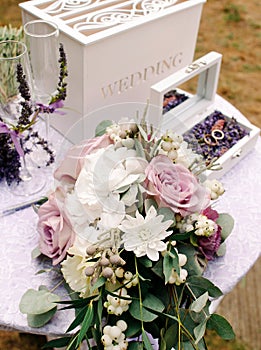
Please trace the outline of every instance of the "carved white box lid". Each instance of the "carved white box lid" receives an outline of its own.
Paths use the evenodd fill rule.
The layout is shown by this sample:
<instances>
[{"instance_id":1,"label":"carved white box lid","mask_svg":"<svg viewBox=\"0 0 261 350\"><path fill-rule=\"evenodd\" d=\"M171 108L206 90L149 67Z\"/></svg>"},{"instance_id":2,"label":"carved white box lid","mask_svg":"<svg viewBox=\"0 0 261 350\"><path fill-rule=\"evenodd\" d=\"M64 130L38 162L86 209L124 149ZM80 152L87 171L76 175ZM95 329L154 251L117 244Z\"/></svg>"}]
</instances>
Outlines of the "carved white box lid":
<instances>
[{"instance_id":1,"label":"carved white box lid","mask_svg":"<svg viewBox=\"0 0 261 350\"><path fill-rule=\"evenodd\" d=\"M101 39L131 28L143 23L186 8L206 1L207 0L132 0L128 1L112 0L33 0L18 5L40 18L53 21L57 23L59 27L63 32L77 40L83 44L89 44Z\"/></svg>"},{"instance_id":2,"label":"carved white box lid","mask_svg":"<svg viewBox=\"0 0 261 350\"><path fill-rule=\"evenodd\" d=\"M92 112L119 104L129 104L119 109L119 114L124 114L126 109L136 111L138 104L143 110L149 96L151 85L188 64L193 60L202 8L206 0L143 0L129 1L107 0L35 0L21 3L23 23L36 19L40 19L55 22L58 26L60 34L59 39L64 45L68 63L68 92L65 104L67 108L66 117L62 118L58 115L53 115L50 122L59 131L75 143L91 135L97 122ZM116 113L109 118L117 118Z\"/></svg>"}]
</instances>

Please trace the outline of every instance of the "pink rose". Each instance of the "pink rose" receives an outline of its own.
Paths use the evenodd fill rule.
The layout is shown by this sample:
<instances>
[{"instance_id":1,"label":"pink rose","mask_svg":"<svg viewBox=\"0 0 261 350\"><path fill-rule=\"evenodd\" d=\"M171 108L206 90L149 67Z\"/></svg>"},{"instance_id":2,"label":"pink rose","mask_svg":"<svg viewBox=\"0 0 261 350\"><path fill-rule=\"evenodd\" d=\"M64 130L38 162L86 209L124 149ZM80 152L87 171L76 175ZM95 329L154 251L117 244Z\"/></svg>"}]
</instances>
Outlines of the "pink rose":
<instances>
[{"instance_id":1,"label":"pink rose","mask_svg":"<svg viewBox=\"0 0 261 350\"><path fill-rule=\"evenodd\" d=\"M56 191L49 196L49 200L46 202L39 208L38 213L39 219L37 228L40 235L39 246L40 251L45 255L51 258L53 262L53 265L60 263L66 255L67 250L71 247L73 243L75 238L75 234L69 221L63 209L63 205L65 196L61 188L57 188Z\"/></svg>"},{"instance_id":2,"label":"pink rose","mask_svg":"<svg viewBox=\"0 0 261 350\"><path fill-rule=\"evenodd\" d=\"M55 179L59 181L70 183L74 184L82 168L84 161L85 156L92 153L101 148L104 148L111 144L112 142L108 135L104 134L103 136L98 137L84 141L80 145L76 145L71 148L67 153L60 165L56 170L54 174Z\"/></svg>"},{"instance_id":3,"label":"pink rose","mask_svg":"<svg viewBox=\"0 0 261 350\"><path fill-rule=\"evenodd\" d=\"M210 199L208 191L200 184L195 176L186 168L180 164L173 164L171 160L165 155L159 155L152 159L145 172L147 177L148 185L148 193L154 196L160 207L168 207L176 213L180 213L183 217L196 212L200 212L208 206Z\"/></svg>"}]
</instances>

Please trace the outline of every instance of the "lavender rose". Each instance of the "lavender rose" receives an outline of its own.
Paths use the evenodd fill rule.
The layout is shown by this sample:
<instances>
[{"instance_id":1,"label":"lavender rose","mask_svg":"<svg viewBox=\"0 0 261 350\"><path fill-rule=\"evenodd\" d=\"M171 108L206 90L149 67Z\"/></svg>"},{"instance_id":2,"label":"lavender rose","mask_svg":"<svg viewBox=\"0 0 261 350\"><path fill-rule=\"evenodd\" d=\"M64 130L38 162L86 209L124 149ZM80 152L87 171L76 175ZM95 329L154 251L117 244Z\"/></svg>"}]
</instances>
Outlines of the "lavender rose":
<instances>
[{"instance_id":1,"label":"lavender rose","mask_svg":"<svg viewBox=\"0 0 261 350\"><path fill-rule=\"evenodd\" d=\"M91 139L85 141L79 145L73 146L68 152L58 168L55 170L54 176L56 180L69 183L74 184L83 166L85 156L92 153L101 148L105 148L107 146L112 143L112 142L108 135L105 134L102 136Z\"/></svg>"},{"instance_id":2,"label":"lavender rose","mask_svg":"<svg viewBox=\"0 0 261 350\"><path fill-rule=\"evenodd\" d=\"M50 195L48 201L43 204L39 209L38 213L39 219L37 228L40 235L39 244L39 248L42 253L52 259L54 265L56 265L62 261L66 255L67 250L71 247L73 243L75 238L75 234L65 212L63 210L63 204L65 197L64 193L61 188L57 188L55 192Z\"/></svg>"},{"instance_id":3,"label":"lavender rose","mask_svg":"<svg viewBox=\"0 0 261 350\"><path fill-rule=\"evenodd\" d=\"M165 155L159 155L152 159L145 171L147 178L147 189L149 194L153 195L160 207L168 207L176 213L180 213L183 217L196 212L200 212L208 206L210 200L208 190L199 183L196 177L186 168L180 164L173 164L171 160Z\"/></svg>"}]
</instances>

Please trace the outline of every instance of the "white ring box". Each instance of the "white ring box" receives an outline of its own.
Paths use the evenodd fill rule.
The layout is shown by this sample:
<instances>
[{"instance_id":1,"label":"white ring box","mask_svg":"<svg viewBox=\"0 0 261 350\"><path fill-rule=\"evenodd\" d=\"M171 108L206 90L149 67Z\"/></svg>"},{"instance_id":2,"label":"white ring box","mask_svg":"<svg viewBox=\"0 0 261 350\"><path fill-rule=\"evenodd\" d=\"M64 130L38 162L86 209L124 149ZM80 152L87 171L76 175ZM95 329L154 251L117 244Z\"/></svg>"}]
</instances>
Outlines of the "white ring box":
<instances>
[{"instance_id":1,"label":"white ring box","mask_svg":"<svg viewBox=\"0 0 261 350\"><path fill-rule=\"evenodd\" d=\"M23 23L36 19L48 20L57 24L60 32L59 40L63 43L68 61L68 95L64 105L68 108L65 116L51 115L50 124L73 142L78 142L87 136L89 130L94 128L97 122L94 118L85 118L92 112L115 104L128 103L133 103L133 112L136 108L135 104L145 104L149 97L151 85L189 64L193 59L202 9L206 0L99 0L80 0L76 1L60 0L34 0L25 2L19 5L22 11ZM117 117L108 116L112 119Z\"/></svg>"},{"instance_id":2,"label":"white ring box","mask_svg":"<svg viewBox=\"0 0 261 350\"><path fill-rule=\"evenodd\" d=\"M227 120L231 119L234 115L229 115L213 105L214 103L219 77L222 55L216 52L210 52L182 69L157 83L151 86L150 99L150 105L154 107L153 110L157 110L157 115L154 115L154 123L160 126L161 132L171 129L182 135L203 120L217 109L225 116ZM246 136L242 137L238 142L219 157L217 163L221 165L221 170L208 170L204 173L208 179L216 178L217 179L224 175L228 171L253 149L260 133L260 129L247 121L237 120L237 123L248 132ZM171 90L186 94L189 98L163 115L163 103L164 95ZM188 84L190 80L197 79L196 93L187 92L179 87L184 83Z\"/></svg>"}]
</instances>

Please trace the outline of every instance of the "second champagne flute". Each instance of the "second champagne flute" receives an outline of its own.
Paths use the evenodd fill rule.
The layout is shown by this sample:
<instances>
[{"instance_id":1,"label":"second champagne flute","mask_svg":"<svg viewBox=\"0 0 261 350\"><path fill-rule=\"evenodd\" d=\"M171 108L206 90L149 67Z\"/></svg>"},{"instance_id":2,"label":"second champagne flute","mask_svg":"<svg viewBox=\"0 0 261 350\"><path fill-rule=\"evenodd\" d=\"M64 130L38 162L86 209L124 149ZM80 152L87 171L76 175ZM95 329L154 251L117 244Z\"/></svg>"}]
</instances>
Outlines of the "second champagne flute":
<instances>
[{"instance_id":1,"label":"second champagne flute","mask_svg":"<svg viewBox=\"0 0 261 350\"><path fill-rule=\"evenodd\" d=\"M48 105L51 99L51 96L56 92L57 86L57 78L59 75L59 65L58 61L59 45L58 39L59 35L59 30L56 24L52 22L44 20L34 20L26 23L24 26L25 41L28 48L29 56L33 77L32 82L33 86L32 87L35 103L38 104ZM50 145L49 132L50 127L49 124L49 113L43 113L42 116L45 122L45 137ZM35 160L41 165L41 159ZM39 154L37 158L41 158Z\"/></svg>"}]
</instances>

